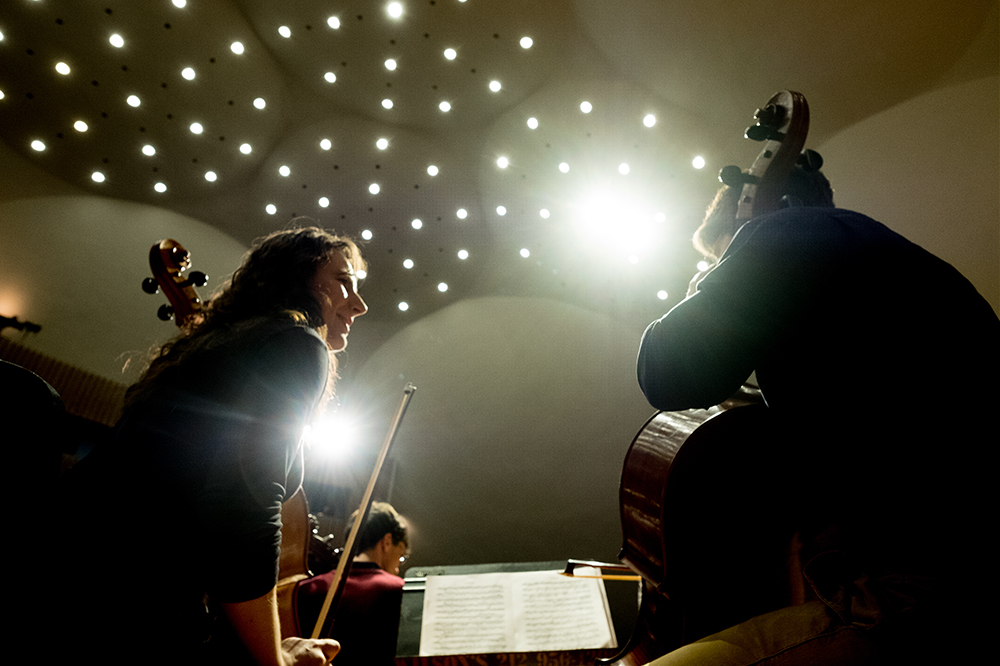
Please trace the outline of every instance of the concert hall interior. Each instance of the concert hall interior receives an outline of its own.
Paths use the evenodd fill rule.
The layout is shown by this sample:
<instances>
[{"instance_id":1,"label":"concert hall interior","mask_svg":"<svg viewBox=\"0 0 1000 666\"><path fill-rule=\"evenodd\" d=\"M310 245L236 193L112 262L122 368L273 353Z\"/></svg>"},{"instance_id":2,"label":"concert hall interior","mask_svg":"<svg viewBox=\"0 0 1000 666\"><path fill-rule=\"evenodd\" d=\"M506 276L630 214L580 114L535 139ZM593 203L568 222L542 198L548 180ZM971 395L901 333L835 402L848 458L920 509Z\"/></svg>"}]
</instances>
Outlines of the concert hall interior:
<instances>
[{"instance_id":1,"label":"concert hall interior","mask_svg":"<svg viewBox=\"0 0 1000 666\"><path fill-rule=\"evenodd\" d=\"M359 499L406 381L418 387L377 491L411 524L412 566L593 559L615 561L621 544L618 491L624 452L652 410L635 383L635 356L643 328L681 300L700 258L689 242L727 164L748 165L760 146L742 137L756 107L783 88L804 93L812 114L807 146L821 153L839 205L870 215L956 266L1000 312L1000 18L997 0L771 3L635 0L405 0L399 3L298 0L4 0L0 12L0 288L3 358L29 360L62 395L74 424L73 447L82 452L109 432L125 385L135 380L148 350L173 336L177 327L156 317L165 297L142 292L150 245L171 237L191 251L193 267L209 275L205 298L232 273L255 238L293 224L317 224L358 238L370 268L359 289L370 311L355 324L341 361L335 422L315 430L305 485L314 509L326 507L335 534Z\"/></svg>"}]
</instances>

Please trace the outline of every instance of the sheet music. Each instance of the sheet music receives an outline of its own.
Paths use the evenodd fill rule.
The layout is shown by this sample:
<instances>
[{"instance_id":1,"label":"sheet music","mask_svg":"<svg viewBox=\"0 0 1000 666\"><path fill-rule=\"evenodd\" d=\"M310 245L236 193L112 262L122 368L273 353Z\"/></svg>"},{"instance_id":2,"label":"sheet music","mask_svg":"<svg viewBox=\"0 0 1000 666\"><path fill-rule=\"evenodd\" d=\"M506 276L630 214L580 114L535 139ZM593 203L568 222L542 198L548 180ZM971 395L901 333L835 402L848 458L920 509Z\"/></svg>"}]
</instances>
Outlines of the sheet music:
<instances>
[{"instance_id":1,"label":"sheet music","mask_svg":"<svg viewBox=\"0 0 1000 666\"><path fill-rule=\"evenodd\" d=\"M428 576L426 586L420 644L420 656L564 650L615 647L616 643L603 582L597 579L571 578L559 575L557 571L535 571L531 572ZM579 569L578 574L597 575L595 570Z\"/></svg>"}]
</instances>

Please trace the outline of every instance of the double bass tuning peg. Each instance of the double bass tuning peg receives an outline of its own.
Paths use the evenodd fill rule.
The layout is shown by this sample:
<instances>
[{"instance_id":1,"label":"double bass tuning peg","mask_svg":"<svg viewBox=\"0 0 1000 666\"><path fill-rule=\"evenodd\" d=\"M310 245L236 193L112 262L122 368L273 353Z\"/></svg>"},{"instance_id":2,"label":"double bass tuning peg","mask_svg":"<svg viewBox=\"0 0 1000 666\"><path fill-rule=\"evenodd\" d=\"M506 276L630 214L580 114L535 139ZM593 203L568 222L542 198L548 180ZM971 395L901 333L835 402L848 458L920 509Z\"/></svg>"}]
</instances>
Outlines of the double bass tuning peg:
<instances>
[{"instance_id":1,"label":"double bass tuning peg","mask_svg":"<svg viewBox=\"0 0 1000 666\"><path fill-rule=\"evenodd\" d=\"M756 184L759 180L759 178L743 171L739 166L732 165L721 168L719 175L719 180L727 186L735 188L741 188L746 184Z\"/></svg>"},{"instance_id":2,"label":"double bass tuning peg","mask_svg":"<svg viewBox=\"0 0 1000 666\"><path fill-rule=\"evenodd\" d=\"M823 157L817 152L810 149L805 149L800 154L797 160L797 164L804 170L808 172L815 172L820 170L823 165Z\"/></svg>"},{"instance_id":3,"label":"double bass tuning peg","mask_svg":"<svg viewBox=\"0 0 1000 666\"><path fill-rule=\"evenodd\" d=\"M758 124L747 128L744 137L755 141L776 140L780 141L783 135L778 131L786 116L784 107L774 104L769 104L755 110L754 117Z\"/></svg>"}]
</instances>

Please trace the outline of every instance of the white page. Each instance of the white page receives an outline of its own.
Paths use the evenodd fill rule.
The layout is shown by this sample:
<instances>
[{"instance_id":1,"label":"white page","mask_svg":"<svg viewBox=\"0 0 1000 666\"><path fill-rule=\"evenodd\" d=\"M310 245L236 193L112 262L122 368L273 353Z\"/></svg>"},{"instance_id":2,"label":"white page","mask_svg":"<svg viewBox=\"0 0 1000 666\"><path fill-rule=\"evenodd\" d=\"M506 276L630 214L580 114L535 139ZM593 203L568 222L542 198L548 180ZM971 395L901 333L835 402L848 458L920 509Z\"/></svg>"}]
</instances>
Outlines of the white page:
<instances>
[{"instance_id":1,"label":"white page","mask_svg":"<svg viewBox=\"0 0 1000 666\"><path fill-rule=\"evenodd\" d=\"M426 585L420 646L420 656L583 649L614 647L615 641L602 580L564 577L553 571L428 576Z\"/></svg>"}]
</instances>

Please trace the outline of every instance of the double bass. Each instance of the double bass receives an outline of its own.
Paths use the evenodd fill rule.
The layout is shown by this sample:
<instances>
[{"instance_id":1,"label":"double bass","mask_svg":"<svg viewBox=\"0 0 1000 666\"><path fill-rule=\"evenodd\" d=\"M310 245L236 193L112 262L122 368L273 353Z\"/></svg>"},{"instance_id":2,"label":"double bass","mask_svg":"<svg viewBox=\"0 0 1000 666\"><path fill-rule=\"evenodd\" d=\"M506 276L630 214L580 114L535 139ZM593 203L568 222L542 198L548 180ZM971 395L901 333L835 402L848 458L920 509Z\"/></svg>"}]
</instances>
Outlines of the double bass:
<instances>
[{"instance_id":1,"label":"double bass","mask_svg":"<svg viewBox=\"0 0 1000 666\"><path fill-rule=\"evenodd\" d=\"M805 594L799 569L794 526L783 520L756 521L754 508L780 505L788 484L775 477L767 452L776 460L782 455L770 414L757 388L747 385L729 400L712 408L656 413L640 430L627 452L620 484L620 503L623 543L619 558L642 578L640 613L633 635L619 655L597 663L619 666L642 665L672 650L763 613L804 601ZM817 152L803 150L809 123L809 109L803 94L782 90L755 112L755 124L746 130L745 137L765 144L748 171L732 165L721 170L720 181L741 191L736 223L780 208L784 185L796 163L815 171L823 164Z\"/></svg>"}]
</instances>

